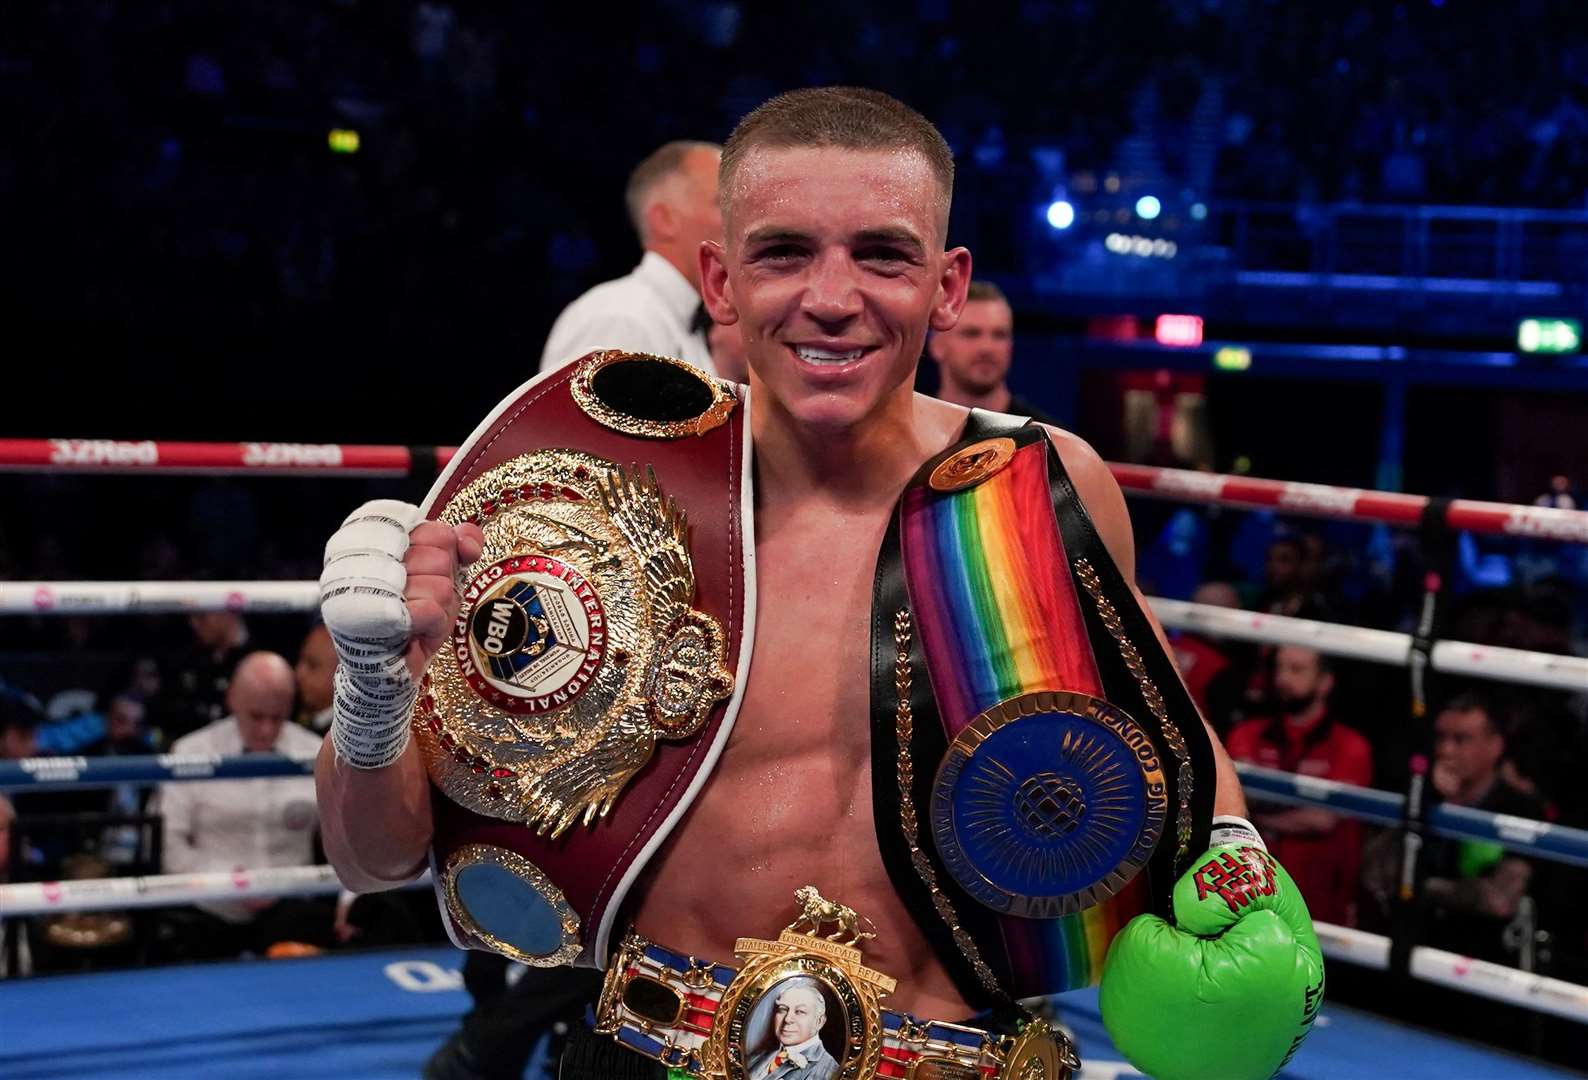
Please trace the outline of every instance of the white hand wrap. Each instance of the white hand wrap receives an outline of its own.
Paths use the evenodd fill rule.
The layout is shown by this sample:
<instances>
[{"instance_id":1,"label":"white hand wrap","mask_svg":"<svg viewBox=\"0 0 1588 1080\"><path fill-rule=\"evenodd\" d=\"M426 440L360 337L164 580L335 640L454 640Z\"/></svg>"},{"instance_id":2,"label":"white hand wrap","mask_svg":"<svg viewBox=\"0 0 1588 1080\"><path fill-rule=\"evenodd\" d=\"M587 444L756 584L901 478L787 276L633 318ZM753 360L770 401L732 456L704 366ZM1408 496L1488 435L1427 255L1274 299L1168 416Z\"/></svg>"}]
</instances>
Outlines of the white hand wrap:
<instances>
[{"instance_id":1,"label":"white hand wrap","mask_svg":"<svg viewBox=\"0 0 1588 1080\"><path fill-rule=\"evenodd\" d=\"M400 756L409 741L409 715L417 690L404 661L412 623L404 600L407 574L402 559L408 548L410 530L424 519L417 506L394 500L374 500L354 511L326 544L320 585L321 613L340 659L335 672L331 736L338 758L354 767L370 769L388 766Z\"/></svg>"},{"instance_id":2,"label":"white hand wrap","mask_svg":"<svg viewBox=\"0 0 1588 1080\"><path fill-rule=\"evenodd\" d=\"M1219 815L1212 818L1212 823L1209 847L1228 845L1256 847L1266 852L1267 848L1255 826L1245 819L1234 815Z\"/></svg>"}]
</instances>

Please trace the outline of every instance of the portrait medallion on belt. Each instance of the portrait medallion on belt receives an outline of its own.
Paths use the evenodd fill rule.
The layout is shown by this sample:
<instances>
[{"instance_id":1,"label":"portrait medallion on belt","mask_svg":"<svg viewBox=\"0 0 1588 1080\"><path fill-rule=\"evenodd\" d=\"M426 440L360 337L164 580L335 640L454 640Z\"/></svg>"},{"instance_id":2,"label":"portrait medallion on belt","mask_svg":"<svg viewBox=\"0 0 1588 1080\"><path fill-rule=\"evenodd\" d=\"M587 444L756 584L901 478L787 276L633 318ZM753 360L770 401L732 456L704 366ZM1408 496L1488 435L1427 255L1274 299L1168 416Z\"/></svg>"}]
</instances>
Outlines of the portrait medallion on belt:
<instances>
[{"instance_id":1,"label":"portrait medallion on belt","mask_svg":"<svg viewBox=\"0 0 1588 1080\"><path fill-rule=\"evenodd\" d=\"M674 951L629 931L611 959L595 1014L594 1030L633 1051L669 1066L673 1074L708 1080L868 1080L895 1076L909 1080L1066 1080L1080 1067L1070 1040L1038 1018L1028 1016L1015 1035L999 1034L964 1023L925 1019L883 1007L882 1000L897 991L896 979L866 965L859 943L875 937L869 921L847 906L824 899L813 885L795 891L800 916L773 940L738 938L733 949L744 964L738 969Z\"/></svg>"},{"instance_id":2,"label":"portrait medallion on belt","mask_svg":"<svg viewBox=\"0 0 1588 1080\"><path fill-rule=\"evenodd\" d=\"M1122 890L1149 860L1164 829L1169 797L1157 749L1146 731L1118 707L1089 695L1058 691L1023 694L984 711L956 735L935 777L930 809L931 833L948 872L968 893L996 912L1031 918L1056 918L1092 907Z\"/></svg>"},{"instance_id":3,"label":"portrait medallion on belt","mask_svg":"<svg viewBox=\"0 0 1588 1080\"><path fill-rule=\"evenodd\" d=\"M452 497L440 516L445 523L477 522L485 535L483 556L460 574L461 605L449 644L435 655L423 679L414 717L415 732L431 778L446 796L476 813L518 822L555 838L580 819L588 824L608 811L633 774L652 758L657 739L690 737L733 686L721 624L691 605L696 588L683 511L662 493L653 471L625 468L580 451L553 449L524 454L482 474Z\"/></svg>"},{"instance_id":4,"label":"portrait medallion on belt","mask_svg":"<svg viewBox=\"0 0 1588 1080\"><path fill-rule=\"evenodd\" d=\"M859 943L876 935L862 926L870 923L850 908L824 899L811 885L796 891L801 915L774 940L739 938L734 952L746 961L724 993L703 1055L704 1073L740 1080L767 1075L773 1061L798 1064L791 1055L832 1060L834 1080L858 1080L875 1076L882 1049L881 997L895 991L897 980L863 965ZM828 923L837 928L827 937L817 936Z\"/></svg>"}]
</instances>

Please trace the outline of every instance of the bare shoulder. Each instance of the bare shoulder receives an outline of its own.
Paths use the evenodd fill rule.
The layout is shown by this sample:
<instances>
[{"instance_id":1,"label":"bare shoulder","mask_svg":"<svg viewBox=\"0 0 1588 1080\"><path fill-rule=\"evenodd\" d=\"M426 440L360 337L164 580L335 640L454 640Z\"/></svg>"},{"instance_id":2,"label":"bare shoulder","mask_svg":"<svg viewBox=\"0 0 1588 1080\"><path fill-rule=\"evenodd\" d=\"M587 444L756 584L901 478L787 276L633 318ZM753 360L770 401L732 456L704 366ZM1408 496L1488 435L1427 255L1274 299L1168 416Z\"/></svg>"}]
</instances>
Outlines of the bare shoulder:
<instances>
[{"instance_id":1,"label":"bare shoulder","mask_svg":"<svg viewBox=\"0 0 1588 1080\"><path fill-rule=\"evenodd\" d=\"M917 392L913 397L913 419L917 431L926 445L942 450L959 439L971 410L963 406Z\"/></svg>"},{"instance_id":2,"label":"bare shoulder","mask_svg":"<svg viewBox=\"0 0 1588 1080\"><path fill-rule=\"evenodd\" d=\"M1134 539L1130 520L1123 494L1108 465L1086 441L1073 433L1048 425L1042 425L1058 453L1071 482L1103 540L1127 581L1134 581Z\"/></svg>"}]
</instances>

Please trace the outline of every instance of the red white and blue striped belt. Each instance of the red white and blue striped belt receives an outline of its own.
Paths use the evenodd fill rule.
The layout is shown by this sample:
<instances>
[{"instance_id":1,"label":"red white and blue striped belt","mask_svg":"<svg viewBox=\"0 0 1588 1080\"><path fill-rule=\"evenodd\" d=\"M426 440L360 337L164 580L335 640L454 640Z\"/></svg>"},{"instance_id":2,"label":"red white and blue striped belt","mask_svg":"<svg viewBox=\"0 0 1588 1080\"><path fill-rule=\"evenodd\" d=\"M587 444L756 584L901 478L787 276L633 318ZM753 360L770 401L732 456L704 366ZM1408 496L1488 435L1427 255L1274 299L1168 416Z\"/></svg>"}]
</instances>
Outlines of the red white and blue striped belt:
<instances>
[{"instance_id":1,"label":"red white and blue striped belt","mask_svg":"<svg viewBox=\"0 0 1588 1080\"><path fill-rule=\"evenodd\" d=\"M734 950L745 961L739 969L675 952L630 931L612 957L596 1014L596 1031L687 1076L723 1080L823 1077L833 1080L1064 1080L1080 1070L1071 1041L1039 1019L1028 1019L1018 1035L1000 1035L959 1023L921 1020L880 1006L879 997L894 990L895 980L862 964L859 949L789 928L774 941L740 938ZM787 1048L779 1042L773 1014L798 1011L803 1003L805 1028L792 1027L803 1040Z\"/></svg>"}]
</instances>

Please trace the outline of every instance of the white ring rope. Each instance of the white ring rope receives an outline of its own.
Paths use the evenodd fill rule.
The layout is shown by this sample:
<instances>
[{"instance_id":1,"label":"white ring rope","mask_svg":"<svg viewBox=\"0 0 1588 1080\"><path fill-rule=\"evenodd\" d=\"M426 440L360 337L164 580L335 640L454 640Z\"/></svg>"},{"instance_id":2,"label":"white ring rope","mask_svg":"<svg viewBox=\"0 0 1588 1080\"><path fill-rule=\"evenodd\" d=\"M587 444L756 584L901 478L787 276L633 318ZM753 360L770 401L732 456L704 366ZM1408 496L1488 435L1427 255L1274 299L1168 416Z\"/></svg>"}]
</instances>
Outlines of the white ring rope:
<instances>
[{"instance_id":1,"label":"white ring rope","mask_svg":"<svg viewBox=\"0 0 1588 1080\"><path fill-rule=\"evenodd\" d=\"M1410 960L1410 973L1416 978L1471 994L1588 1024L1588 987L1425 946L1414 946ZM1378 970L1390 969L1391 939L1359 930L1318 922L1314 927L1326 957Z\"/></svg>"},{"instance_id":2,"label":"white ring rope","mask_svg":"<svg viewBox=\"0 0 1588 1080\"><path fill-rule=\"evenodd\" d=\"M0 582L0 615L73 615L182 614L212 611L262 612L312 612L319 608L320 593L317 581L103 581Z\"/></svg>"},{"instance_id":3,"label":"white ring rope","mask_svg":"<svg viewBox=\"0 0 1588 1080\"><path fill-rule=\"evenodd\" d=\"M323 865L248 869L225 872L209 872L0 885L0 919L62 913L176 906L211 901L338 894L343 888L332 867ZM429 883L428 873L407 887L416 888Z\"/></svg>"},{"instance_id":4,"label":"white ring rope","mask_svg":"<svg viewBox=\"0 0 1588 1080\"><path fill-rule=\"evenodd\" d=\"M226 610L244 612L314 612L321 597L317 581L147 582L42 581L38 582L0 582L0 615L160 614ZM1254 642L1305 646L1332 656L1402 666L1408 666L1412 639L1408 634L1154 597L1148 601L1165 627ZM1588 658L1552 654L1456 641L1438 641L1431 654L1434 671L1576 691L1588 686Z\"/></svg>"},{"instance_id":5,"label":"white ring rope","mask_svg":"<svg viewBox=\"0 0 1588 1080\"><path fill-rule=\"evenodd\" d=\"M1413 638L1408 634L1154 597L1148 601L1166 628L1188 630L1253 642L1304 646L1328 655L1408 667ZM1436 641L1430 660L1435 671L1577 691L1588 687L1588 659L1458 641Z\"/></svg>"}]
</instances>

